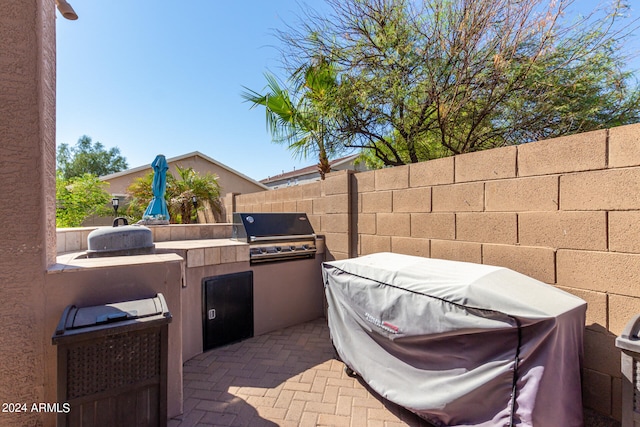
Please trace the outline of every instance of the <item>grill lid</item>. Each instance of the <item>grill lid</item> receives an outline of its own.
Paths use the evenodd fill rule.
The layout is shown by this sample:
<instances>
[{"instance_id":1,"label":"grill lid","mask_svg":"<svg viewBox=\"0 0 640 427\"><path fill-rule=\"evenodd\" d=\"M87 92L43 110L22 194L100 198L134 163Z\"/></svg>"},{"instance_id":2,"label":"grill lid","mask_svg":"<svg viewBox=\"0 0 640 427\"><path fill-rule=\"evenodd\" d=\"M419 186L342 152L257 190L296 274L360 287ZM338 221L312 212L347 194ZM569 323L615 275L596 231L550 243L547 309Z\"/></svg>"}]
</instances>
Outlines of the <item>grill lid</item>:
<instances>
[{"instance_id":1,"label":"grill lid","mask_svg":"<svg viewBox=\"0 0 640 427\"><path fill-rule=\"evenodd\" d=\"M155 246L153 242L152 232L149 228L139 225L128 225L127 219L119 217L114 220L113 227L100 228L92 231L87 238L87 243L88 249L86 254L90 257L113 256L150 254L155 252ZM119 225L119 221L123 221L124 225Z\"/></svg>"},{"instance_id":2,"label":"grill lid","mask_svg":"<svg viewBox=\"0 0 640 427\"><path fill-rule=\"evenodd\" d=\"M306 213L233 213L233 231L232 238L249 242L268 241L296 238L304 238L311 239L315 238L314 231L307 217Z\"/></svg>"}]
</instances>

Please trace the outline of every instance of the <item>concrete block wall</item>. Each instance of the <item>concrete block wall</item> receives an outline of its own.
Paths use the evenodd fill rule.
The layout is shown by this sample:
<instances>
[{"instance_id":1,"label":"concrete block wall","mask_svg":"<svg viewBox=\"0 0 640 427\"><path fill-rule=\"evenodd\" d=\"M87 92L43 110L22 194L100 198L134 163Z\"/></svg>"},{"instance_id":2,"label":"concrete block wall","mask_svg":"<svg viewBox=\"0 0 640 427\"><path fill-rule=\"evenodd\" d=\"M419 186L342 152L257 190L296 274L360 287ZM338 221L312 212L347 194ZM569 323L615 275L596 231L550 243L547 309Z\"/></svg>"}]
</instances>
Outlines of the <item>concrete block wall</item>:
<instances>
[{"instance_id":1,"label":"concrete block wall","mask_svg":"<svg viewBox=\"0 0 640 427\"><path fill-rule=\"evenodd\" d=\"M170 241L198 240L213 239L226 239L232 237L232 226L228 223L204 223L200 224L186 224L152 225L148 226L152 233L152 238L154 243ZM57 229L56 237L57 245L57 255L73 252L79 252L88 250L88 237L90 233L99 227L83 227L79 228L71 228Z\"/></svg>"},{"instance_id":2,"label":"concrete block wall","mask_svg":"<svg viewBox=\"0 0 640 427\"><path fill-rule=\"evenodd\" d=\"M615 346L615 340L629 320L640 311L640 123L516 146L500 148L398 167L352 174L329 174L325 182L238 197L237 210L278 211L296 209L309 213L317 232L327 235L327 250L337 258L387 251L422 256L505 266L572 293L587 301L583 393L585 406L616 419L621 417L621 394L620 353Z\"/></svg>"},{"instance_id":3,"label":"concrete block wall","mask_svg":"<svg viewBox=\"0 0 640 427\"><path fill-rule=\"evenodd\" d=\"M640 311L640 124L638 124L511 147L501 148L399 167L356 174L353 178L356 182L358 205L354 218L358 255L386 251L504 266L561 288L586 300L588 304L585 345L583 397L585 406L620 420L621 385L620 354L615 347L615 340L631 317Z\"/></svg>"}]
</instances>

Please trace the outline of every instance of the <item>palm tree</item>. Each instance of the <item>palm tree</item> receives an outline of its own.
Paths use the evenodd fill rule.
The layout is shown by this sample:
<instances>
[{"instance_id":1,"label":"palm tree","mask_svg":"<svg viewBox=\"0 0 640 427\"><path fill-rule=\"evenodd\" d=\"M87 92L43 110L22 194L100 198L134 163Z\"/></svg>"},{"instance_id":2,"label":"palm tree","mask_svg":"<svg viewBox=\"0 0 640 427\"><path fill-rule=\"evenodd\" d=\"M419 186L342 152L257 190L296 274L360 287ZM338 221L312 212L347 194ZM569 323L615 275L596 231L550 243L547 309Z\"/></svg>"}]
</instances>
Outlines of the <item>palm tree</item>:
<instances>
[{"instance_id":1,"label":"palm tree","mask_svg":"<svg viewBox=\"0 0 640 427\"><path fill-rule=\"evenodd\" d=\"M190 167L184 168L177 166L178 179L168 172L167 176L166 193L167 205L172 222L186 224L197 222L197 212L209 207L213 210L216 219L221 212L220 194L221 190L217 176L213 174L200 175ZM153 172L150 173L134 181L127 190L130 199L126 213L135 220L141 218L143 213L153 196L151 185L153 177Z\"/></svg>"},{"instance_id":2,"label":"palm tree","mask_svg":"<svg viewBox=\"0 0 640 427\"><path fill-rule=\"evenodd\" d=\"M291 80L297 97L292 97L287 89L282 87L273 75L266 73L265 77L267 81L267 94L261 94L245 87L246 91L241 94L245 100L253 103L252 108L260 105L265 107L267 126L272 135L274 142L288 144L288 148L298 157L306 158L311 153L318 153L318 169L322 180L330 171L329 156L337 153L331 141L329 128L334 118L327 96L338 86L337 75L334 66L321 58L306 66L302 67L294 73Z\"/></svg>"},{"instance_id":3,"label":"palm tree","mask_svg":"<svg viewBox=\"0 0 640 427\"><path fill-rule=\"evenodd\" d=\"M168 180L168 192L167 190L168 205L172 218L179 218L182 224L188 224L197 221L197 211L203 209L208 205L217 215L221 211L219 198L220 196L220 188L217 176L209 173L203 176L199 174L190 167L184 169L177 165L177 170L179 179L172 175Z\"/></svg>"}]
</instances>

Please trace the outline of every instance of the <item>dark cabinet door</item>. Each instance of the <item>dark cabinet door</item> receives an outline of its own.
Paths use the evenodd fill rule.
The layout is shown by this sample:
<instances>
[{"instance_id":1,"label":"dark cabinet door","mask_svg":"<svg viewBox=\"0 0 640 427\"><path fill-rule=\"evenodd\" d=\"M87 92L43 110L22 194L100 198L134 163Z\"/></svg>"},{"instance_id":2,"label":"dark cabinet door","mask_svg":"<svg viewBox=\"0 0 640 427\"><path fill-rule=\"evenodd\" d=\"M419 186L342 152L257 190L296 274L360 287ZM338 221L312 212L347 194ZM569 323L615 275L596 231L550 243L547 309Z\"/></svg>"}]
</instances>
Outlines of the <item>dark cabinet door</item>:
<instances>
[{"instance_id":1,"label":"dark cabinet door","mask_svg":"<svg viewBox=\"0 0 640 427\"><path fill-rule=\"evenodd\" d=\"M205 350L242 340L253 336L253 271L248 271L232 274L203 278L203 346Z\"/></svg>"}]
</instances>

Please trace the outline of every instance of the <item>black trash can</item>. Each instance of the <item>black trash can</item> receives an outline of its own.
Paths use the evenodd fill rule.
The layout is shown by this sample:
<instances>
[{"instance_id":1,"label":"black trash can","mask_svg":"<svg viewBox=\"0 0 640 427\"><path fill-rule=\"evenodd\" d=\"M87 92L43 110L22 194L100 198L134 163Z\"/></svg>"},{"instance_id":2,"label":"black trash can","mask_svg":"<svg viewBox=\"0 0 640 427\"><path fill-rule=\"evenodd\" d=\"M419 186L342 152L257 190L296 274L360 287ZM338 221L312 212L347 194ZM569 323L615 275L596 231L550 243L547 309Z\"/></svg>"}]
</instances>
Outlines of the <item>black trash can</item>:
<instances>
[{"instance_id":1,"label":"black trash can","mask_svg":"<svg viewBox=\"0 0 640 427\"><path fill-rule=\"evenodd\" d=\"M81 308L71 305L65 309L52 339L53 344L57 345L58 375L57 400L69 410L59 412L57 426L167 426L167 381L168 325L172 320L162 293L152 298Z\"/></svg>"},{"instance_id":2,"label":"black trash can","mask_svg":"<svg viewBox=\"0 0 640 427\"><path fill-rule=\"evenodd\" d=\"M615 346L621 350L622 397L622 427L640 427L640 315L636 315L634 318L630 319L621 335L616 338Z\"/></svg>"}]
</instances>

